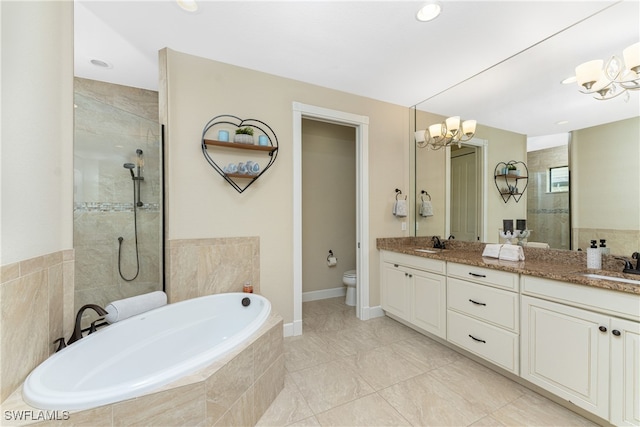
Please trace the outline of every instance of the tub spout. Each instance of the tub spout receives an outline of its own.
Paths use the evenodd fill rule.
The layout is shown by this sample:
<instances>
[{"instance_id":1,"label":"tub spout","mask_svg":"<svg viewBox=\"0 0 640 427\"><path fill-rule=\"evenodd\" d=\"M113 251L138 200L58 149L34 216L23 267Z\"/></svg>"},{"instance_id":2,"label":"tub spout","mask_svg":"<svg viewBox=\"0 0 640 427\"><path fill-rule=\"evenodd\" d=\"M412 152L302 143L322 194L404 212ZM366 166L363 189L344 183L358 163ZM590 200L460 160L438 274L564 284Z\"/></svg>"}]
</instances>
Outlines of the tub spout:
<instances>
[{"instance_id":1,"label":"tub spout","mask_svg":"<svg viewBox=\"0 0 640 427\"><path fill-rule=\"evenodd\" d=\"M88 304L81 307L76 315L74 331L67 343L67 345L74 343L82 338L82 331L81 322L83 313L87 309L91 309L95 311L99 316L105 316L109 313L105 309L95 304Z\"/></svg>"}]
</instances>

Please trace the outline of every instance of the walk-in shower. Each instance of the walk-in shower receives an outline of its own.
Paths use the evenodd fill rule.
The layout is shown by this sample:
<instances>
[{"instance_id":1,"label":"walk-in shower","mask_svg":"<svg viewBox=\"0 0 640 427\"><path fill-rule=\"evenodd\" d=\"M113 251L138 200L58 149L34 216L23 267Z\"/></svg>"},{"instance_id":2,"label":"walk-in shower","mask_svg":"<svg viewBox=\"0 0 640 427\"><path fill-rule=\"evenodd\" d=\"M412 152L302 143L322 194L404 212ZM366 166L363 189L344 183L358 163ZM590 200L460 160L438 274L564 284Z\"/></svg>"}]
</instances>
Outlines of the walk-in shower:
<instances>
[{"instance_id":1,"label":"walk-in shower","mask_svg":"<svg viewBox=\"0 0 640 427\"><path fill-rule=\"evenodd\" d=\"M161 134L158 119L158 92L75 78L74 166L74 191L75 309L89 303L105 306L112 301L163 289L162 184ZM127 280L136 277L133 281L123 280L120 271ZM122 244L117 240L122 237Z\"/></svg>"}]
</instances>

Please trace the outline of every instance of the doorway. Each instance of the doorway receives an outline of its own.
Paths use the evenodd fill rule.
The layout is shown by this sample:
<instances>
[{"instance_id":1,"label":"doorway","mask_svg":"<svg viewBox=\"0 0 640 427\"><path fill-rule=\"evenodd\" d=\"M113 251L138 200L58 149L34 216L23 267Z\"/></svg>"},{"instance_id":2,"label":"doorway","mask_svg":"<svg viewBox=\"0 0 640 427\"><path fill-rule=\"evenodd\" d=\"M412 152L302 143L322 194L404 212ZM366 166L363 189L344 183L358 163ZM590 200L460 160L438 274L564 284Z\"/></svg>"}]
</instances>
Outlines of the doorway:
<instances>
[{"instance_id":1,"label":"doorway","mask_svg":"<svg viewBox=\"0 0 640 427\"><path fill-rule=\"evenodd\" d=\"M477 193L475 199L475 209L471 212L471 207L467 204L468 214L459 212L453 212L454 207L453 200L454 196L452 192L460 190L452 190L452 162L456 162L459 160L452 160L452 150L450 146L446 147L445 164L445 208L447 213L445 216L445 237L452 235L457 239L459 236L452 232L452 217L472 218L475 214L476 230L476 236L474 240L485 242L487 238L487 204L486 200L488 192L487 187L489 181L486 176L488 169L488 153L489 149L487 140L477 138L473 138L462 144L462 149L470 149L475 151L475 178ZM456 209L460 210L460 206L456 204ZM469 175L469 180L473 179Z\"/></svg>"},{"instance_id":2,"label":"doorway","mask_svg":"<svg viewBox=\"0 0 640 427\"><path fill-rule=\"evenodd\" d=\"M355 131L356 157L356 263L357 278L356 315L361 321L370 319L369 294L369 217L368 208L369 204L368 171L368 117L295 102L292 104L293 121L293 232L293 322L285 326L285 336L302 335L302 151L302 119L305 118L354 127Z\"/></svg>"},{"instance_id":3,"label":"doorway","mask_svg":"<svg viewBox=\"0 0 640 427\"><path fill-rule=\"evenodd\" d=\"M303 118L302 165L302 232L303 246L302 250L303 302L336 297L345 297L346 289L343 283L343 273L356 268L356 216L355 127ZM349 304L353 306L351 295ZM331 257L337 261L330 261Z\"/></svg>"},{"instance_id":4,"label":"doorway","mask_svg":"<svg viewBox=\"0 0 640 427\"><path fill-rule=\"evenodd\" d=\"M479 191L478 185L477 162L477 148L472 146L464 146L462 147L453 147L451 153L451 203L450 222L451 226L450 233L458 240L471 242L479 240L479 219L477 207L479 203L478 197Z\"/></svg>"}]
</instances>

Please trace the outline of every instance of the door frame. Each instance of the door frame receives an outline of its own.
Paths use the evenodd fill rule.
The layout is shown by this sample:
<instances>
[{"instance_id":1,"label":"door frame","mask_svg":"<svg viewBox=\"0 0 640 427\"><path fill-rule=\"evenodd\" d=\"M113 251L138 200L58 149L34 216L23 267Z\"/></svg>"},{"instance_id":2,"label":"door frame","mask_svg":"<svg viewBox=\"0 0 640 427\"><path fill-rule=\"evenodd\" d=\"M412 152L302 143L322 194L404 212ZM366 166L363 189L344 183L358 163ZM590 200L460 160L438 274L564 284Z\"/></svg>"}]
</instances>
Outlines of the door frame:
<instances>
[{"instance_id":1,"label":"door frame","mask_svg":"<svg viewBox=\"0 0 640 427\"><path fill-rule=\"evenodd\" d=\"M480 180L480 194L478 195L481 206L479 208L481 217L479 224L480 242L486 241L488 234L487 224L488 214L488 206L487 199L488 191L487 187L489 181L486 176L488 172L488 140L474 138L462 144L466 145L478 147L480 152L478 169L477 173ZM450 222L451 202L451 146L446 146L445 163L445 232L444 239L450 235L451 220Z\"/></svg>"},{"instance_id":2,"label":"door frame","mask_svg":"<svg viewBox=\"0 0 640 427\"><path fill-rule=\"evenodd\" d=\"M293 326L292 335L302 335L302 329L302 118L321 121L355 128L356 162L356 268L357 273L356 300L356 316L362 320L370 319L369 294L369 194L368 171L368 131L369 121L368 117L301 103L293 101L292 105L293 115L293 276Z\"/></svg>"}]
</instances>

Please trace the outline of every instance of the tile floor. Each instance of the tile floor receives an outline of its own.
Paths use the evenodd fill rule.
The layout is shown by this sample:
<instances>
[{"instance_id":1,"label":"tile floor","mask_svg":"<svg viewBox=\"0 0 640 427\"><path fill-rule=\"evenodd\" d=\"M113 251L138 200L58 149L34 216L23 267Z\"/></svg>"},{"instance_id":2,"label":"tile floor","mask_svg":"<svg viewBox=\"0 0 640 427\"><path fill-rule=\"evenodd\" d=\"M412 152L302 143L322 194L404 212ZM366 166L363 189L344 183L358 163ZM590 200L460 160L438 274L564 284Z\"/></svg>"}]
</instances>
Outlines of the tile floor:
<instances>
[{"instance_id":1,"label":"tile floor","mask_svg":"<svg viewBox=\"0 0 640 427\"><path fill-rule=\"evenodd\" d=\"M355 318L355 309L345 305L343 297L303 303L303 336L284 338L286 371L285 387L260 420L257 426L556 426L594 426L591 422L543 397L387 317L377 318L364 322Z\"/></svg>"}]
</instances>

